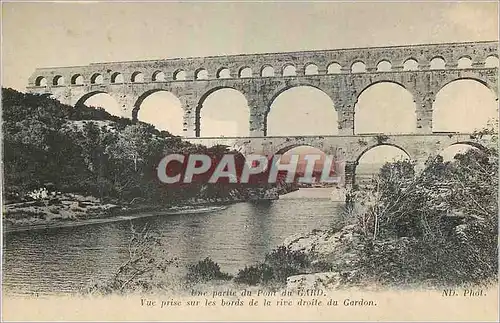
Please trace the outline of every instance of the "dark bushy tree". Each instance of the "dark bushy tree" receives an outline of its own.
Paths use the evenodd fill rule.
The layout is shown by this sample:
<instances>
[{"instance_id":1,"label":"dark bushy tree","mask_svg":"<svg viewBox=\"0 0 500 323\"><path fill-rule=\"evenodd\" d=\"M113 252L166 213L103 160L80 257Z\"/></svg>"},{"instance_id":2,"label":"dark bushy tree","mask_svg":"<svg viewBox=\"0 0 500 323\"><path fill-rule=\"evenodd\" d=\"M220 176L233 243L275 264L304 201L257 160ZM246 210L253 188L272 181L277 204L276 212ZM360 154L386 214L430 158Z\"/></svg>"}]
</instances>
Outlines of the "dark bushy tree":
<instances>
[{"instance_id":1,"label":"dark bushy tree","mask_svg":"<svg viewBox=\"0 0 500 323\"><path fill-rule=\"evenodd\" d=\"M439 156L430 158L421 172L416 173L409 162L400 162L385 165L375 180L369 192L358 191L356 195L357 202L363 204L364 208L356 214L358 226L364 234L365 241L362 260L360 266L367 276L382 282L395 284L431 281L435 284L450 285L476 284L494 279L497 274L498 254L498 158L496 147L485 149L472 149L456 155L453 161L446 162Z\"/></svg>"}]
</instances>

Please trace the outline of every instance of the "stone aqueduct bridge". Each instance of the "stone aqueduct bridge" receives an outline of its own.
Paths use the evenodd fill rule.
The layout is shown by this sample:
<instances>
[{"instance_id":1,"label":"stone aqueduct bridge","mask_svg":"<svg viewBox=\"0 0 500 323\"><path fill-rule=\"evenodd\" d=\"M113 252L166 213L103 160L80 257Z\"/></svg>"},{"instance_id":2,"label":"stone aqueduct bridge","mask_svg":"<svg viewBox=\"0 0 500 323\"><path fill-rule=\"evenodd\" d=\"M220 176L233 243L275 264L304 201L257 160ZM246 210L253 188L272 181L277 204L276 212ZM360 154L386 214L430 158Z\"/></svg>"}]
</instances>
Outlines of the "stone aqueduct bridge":
<instances>
[{"instance_id":1,"label":"stone aqueduct bridge","mask_svg":"<svg viewBox=\"0 0 500 323\"><path fill-rule=\"evenodd\" d=\"M438 134L432 132L432 119L433 103L439 90L449 83L461 79L474 79L491 89L498 99L498 68L485 66L485 62L492 57L498 59L498 42L455 43L292 52L201 57L140 61L96 63L85 66L38 68L29 79L28 91L34 93L50 93L53 97L66 104L77 105L96 93L108 93L117 101L122 111L122 116L136 118L142 102L148 95L158 91L169 91L178 97L184 110L183 127L183 137L206 144L223 142L238 147L248 153L274 153L303 143L346 158L346 174L354 172L355 164L363 152L377 145L388 144L402 148L413 160L422 160L429 155L457 143L479 144L467 134ZM282 92L295 86L311 86L324 92L331 98L338 115L337 127L339 136L288 137L266 137L267 127L267 116L272 102ZM417 134L391 136L384 142L377 141L374 135L354 135L354 108L360 94L371 85L382 82L398 83L411 93L416 104L416 116ZM208 95L221 88L231 88L239 91L246 97L250 113L249 119L250 137L246 138L205 139L199 138L200 130L200 111ZM471 63L468 67L459 67L459 61L465 59ZM444 61L444 66L434 69L435 60ZM360 71L352 68L361 64L365 67ZM289 76L282 72L291 70L295 73Z\"/></svg>"},{"instance_id":2,"label":"stone aqueduct bridge","mask_svg":"<svg viewBox=\"0 0 500 323\"><path fill-rule=\"evenodd\" d=\"M238 137L188 138L191 142L208 146L225 145L246 155L255 154L266 155L281 154L297 146L309 146L317 148L329 155L334 156L336 161L344 162L345 168L343 172L346 185L352 185L355 179L356 167L362 155L375 147L383 145L392 146L400 149L407 155L409 159L417 164L417 169L422 167L429 156L436 155L452 145L463 144L482 149L491 143L491 136L476 137L472 134L456 133L436 133L431 134L384 135L378 134L348 135L330 136L295 136L285 137L281 136L263 137Z\"/></svg>"}]
</instances>

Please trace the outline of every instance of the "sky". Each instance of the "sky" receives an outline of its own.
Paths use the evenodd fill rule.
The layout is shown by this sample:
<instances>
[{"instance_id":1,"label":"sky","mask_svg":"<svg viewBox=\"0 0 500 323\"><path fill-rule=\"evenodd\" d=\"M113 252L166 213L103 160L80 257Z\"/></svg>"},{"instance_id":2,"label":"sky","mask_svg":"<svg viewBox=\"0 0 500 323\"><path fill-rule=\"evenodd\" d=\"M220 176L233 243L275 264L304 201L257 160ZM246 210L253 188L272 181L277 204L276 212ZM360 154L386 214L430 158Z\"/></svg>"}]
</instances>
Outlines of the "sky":
<instances>
[{"instance_id":1,"label":"sky","mask_svg":"<svg viewBox=\"0 0 500 323\"><path fill-rule=\"evenodd\" d=\"M272 3L206 3L145 3L6 3L2 5L2 86L24 91L28 78L37 67L84 65L94 62L158 59L181 57L341 48L469 41L498 40L498 2L412 2ZM300 87L286 91L272 103L268 121L268 135L280 135L337 134L336 115L332 101L317 89ZM415 130L414 104L406 91L395 85L381 84L379 88L365 90L356 107L356 133L371 132L410 132ZM497 102L490 91L471 81L444 89L436 101L436 129L441 131L458 130L466 131L485 124L487 119L496 115ZM245 98L237 91L225 89L215 92L206 99L201 112L201 136L248 136L248 109ZM178 99L167 92L159 92L144 100L138 118L176 134L182 134L182 111ZM101 105L116 114L117 104L104 94L91 97L86 104Z\"/></svg>"},{"instance_id":2,"label":"sky","mask_svg":"<svg viewBox=\"0 0 500 323\"><path fill-rule=\"evenodd\" d=\"M94 62L170 58L179 57L322 49L463 41L498 40L498 3L471 2L451 3L442 2L356 3L156 3L4 3L2 7L3 35L3 85L23 90L29 76L36 67L78 65Z\"/></svg>"}]
</instances>

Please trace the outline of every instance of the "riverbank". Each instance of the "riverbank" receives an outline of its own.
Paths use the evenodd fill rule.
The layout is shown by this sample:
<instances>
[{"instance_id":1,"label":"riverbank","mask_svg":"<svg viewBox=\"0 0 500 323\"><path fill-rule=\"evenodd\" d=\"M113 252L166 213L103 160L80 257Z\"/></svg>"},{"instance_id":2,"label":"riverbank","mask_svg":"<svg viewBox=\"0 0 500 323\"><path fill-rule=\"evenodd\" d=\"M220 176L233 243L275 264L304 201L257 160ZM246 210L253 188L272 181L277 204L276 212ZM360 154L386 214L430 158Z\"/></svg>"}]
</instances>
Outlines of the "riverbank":
<instances>
[{"instance_id":1,"label":"riverbank","mask_svg":"<svg viewBox=\"0 0 500 323\"><path fill-rule=\"evenodd\" d=\"M205 200L201 199L186 201L179 205L161 205L141 204L129 205L123 204L103 203L99 198L67 193L30 201L3 205L3 222L4 232L13 232L46 229L47 228L67 227L121 221L153 216L212 212L223 208L229 204L241 202L243 200L233 199Z\"/></svg>"},{"instance_id":2,"label":"riverbank","mask_svg":"<svg viewBox=\"0 0 500 323\"><path fill-rule=\"evenodd\" d=\"M358 231L355 225L349 224L339 228L334 228L327 230L314 230L304 235L295 235L288 238L284 241L283 245L292 251L297 252L302 252L310 258L312 264L319 263L327 263L332 267L327 271L296 275L287 277L286 288L292 290L315 288L321 288L329 290L342 289L349 287L356 287L359 283L357 277L359 269L357 265L361 257L361 252L363 248L362 236Z\"/></svg>"}]
</instances>

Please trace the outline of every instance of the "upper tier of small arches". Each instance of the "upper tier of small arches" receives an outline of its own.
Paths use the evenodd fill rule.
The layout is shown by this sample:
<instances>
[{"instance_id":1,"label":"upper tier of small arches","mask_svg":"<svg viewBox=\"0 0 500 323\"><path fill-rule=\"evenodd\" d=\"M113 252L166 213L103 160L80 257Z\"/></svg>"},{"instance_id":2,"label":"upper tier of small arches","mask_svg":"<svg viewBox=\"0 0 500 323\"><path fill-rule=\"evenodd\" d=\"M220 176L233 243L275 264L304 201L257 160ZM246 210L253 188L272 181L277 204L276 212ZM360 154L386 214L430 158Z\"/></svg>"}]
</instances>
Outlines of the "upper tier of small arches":
<instances>
[{"instance_id":1,"label":"upper tier of small arches","mask_svg":"<svg viewBox=\"0 0 500 323\"><path fill-rule=\"evenodd\" d=\"M275 59L269 63L263 62L263 59L242 63L237 61L223 64L223 59L213 61L209 59L200 62L198 67L194 67L194 63L188 59L178 61L178 65L183 66L175 69L161 66L161 61L151 67L146 64L119 63L96 64L80 68L80 72L76 73L69 68L42 69L31 82L30 86L55 86L101 84L116 84L203 80L210 79L271 77L287 77L344 73L366 73L453 69L484 68L498 68L499 64L498 54L496 52L486 51L486 55L473 57L466 51L461 55L446 53L446 55L436 55L424 57L416 55L410 55L403 59L391 57L390 50L387 55L380 54L370 56L370 59L365 59L351 55L350 59L343 58L326 60L325 57L319 57L317 62L311 59L291 56L287 58Z\"/></svg>"}]
</instances>

